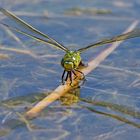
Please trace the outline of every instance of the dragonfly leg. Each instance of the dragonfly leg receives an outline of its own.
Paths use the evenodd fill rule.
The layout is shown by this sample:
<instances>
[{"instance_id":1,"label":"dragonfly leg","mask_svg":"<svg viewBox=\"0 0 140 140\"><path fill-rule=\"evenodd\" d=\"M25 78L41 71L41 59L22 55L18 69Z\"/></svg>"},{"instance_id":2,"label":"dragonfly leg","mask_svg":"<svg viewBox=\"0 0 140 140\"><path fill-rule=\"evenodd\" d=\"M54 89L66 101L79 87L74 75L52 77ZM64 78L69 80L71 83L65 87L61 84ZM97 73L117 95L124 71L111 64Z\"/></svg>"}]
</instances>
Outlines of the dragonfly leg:
<instances>
[{"instance_id":1,"label":"dragonfly leg","mask_svg":"<svg viewBox=\"0 0 140 140\"><path fill-rule=\"evenodd\" d=\"M67 81L69 76L69 71L68 71L66 76L65 81Z\"/></svg>"},{"instance_id":2,"label":"dragonfly leg","mask_svg":"<svg viewBox=\"0 0 140 140\"><path fill-rule=\"evenodd\" d=\"M71 86L72 84L72 71L69 71L70 84Z\"/></svg>"},{"instance_id":3,"label":"dragonfly leg","mask_svg":"<svg viewBox=\"0 0 140 140\"><path fill-rule=\"evenodd\" d=\"M72 70L72 72L75 76L74 80L75 79L77 78L77 76L74 70Z\"/></svg>"},{"instance_id":4,"label":"dragonfly leg","mask_svg":"<svg viewBox=\"0 0 140 140\"><path fill-rule=\"evenodd\" d=\"M84 81L85 77L84 73L76 69L74 70L82 74L83 77L82 78Z\"/></svg>"},{"instance_id":5,"label":"dragonfly leg","mask_svg":"<svg viewBox=\"0 0 140 140\"><path fill-rule=\"evenodd\" d=\"M80 66L84 66L86 65L82 62L84 61L80 61L80 65L79 63Z\"/></svg>"},{"instance_id":6,"label":"dragonfly leg","mask_svg":"<svg viewBox=\"0 0 140 140\"><path fill-rule=\"evenodd\" d=\"M65 82L63 82L68 80L69 77L70 81L70 86L72 83L72 71L68 71L64 70L62 76L62 84L66 83ZM65 79L65 80L64 79L65 73L67 72Z\"/></svg>"},{"instance_id":7,"label":"dragonfly leg","mask_svg":"<svg viewBox=\"0 0 140 140\"><path fill-rule=\"evenodd\" d=\"M61 80L62 78L62 84L64 84L64 76L66 72L64 69L62 76Z\"/></svg>"},{"instance_id":8,"label":"dragonfly leg","mask_svg":"<svg viewBox=\"0 0 140 140\"><path fill-rule=\"evenodd\" d=\"M70 85L72 85L73 77L72 79L72 74L76 75L75 76L75 80L77 76L78 75L74 72L76 71L80 73L80 75L81 73L83 77L81 78L84 80L85 80L85 76L84 73L76 69L75 69L71 71L68 71L64 70L62 76L62 84L66 83L65 82L63 82L68 80L68 77L70 81ZM64 81L64 76L65 78L65 79ZM66 74L66 78L65 75L65 74ZM67 72L67 75L66 73Z\"/></svg>"},{"instance_id":9,"label":"dragonfly leg","mask_svg":"<svg viewBox=\"0 0 140 140\"><path fill-rule=\"evenodd\" d=\"M89 66L82 61L80 61L79 66L82 67L86 67Z\"/></svg>"},{"instance_id":10,"label":"dragonfly leg","mask_svg":"<svg viewBox=\"0 0 140 140\"><path fill-rule=\"evenodd\" d=\"M82 74L83 78L82 76L82 82L79 86L79 87L83 85L84 85L84 84L86 80L84 73L76 69L74 70L78 72L81 74Z\"/></svg>"}]
</instances>

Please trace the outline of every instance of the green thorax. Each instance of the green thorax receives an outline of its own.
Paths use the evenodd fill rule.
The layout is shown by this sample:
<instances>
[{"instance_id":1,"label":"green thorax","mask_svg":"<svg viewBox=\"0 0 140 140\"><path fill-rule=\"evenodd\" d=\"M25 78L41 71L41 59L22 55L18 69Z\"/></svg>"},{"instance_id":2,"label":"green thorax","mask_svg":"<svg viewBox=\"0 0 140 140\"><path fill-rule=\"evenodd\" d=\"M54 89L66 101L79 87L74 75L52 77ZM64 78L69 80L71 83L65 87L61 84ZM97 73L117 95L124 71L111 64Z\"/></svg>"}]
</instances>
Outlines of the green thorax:
<instances>
[{"instance_id":1,"label":"green thorax","mask_svg":"<svg viewBox=\"0 0 140 140\"><path fill-rule=\"evenodd\" d=\"M67 51L65 55L64 56L61 61L61 65L63 66L66 71L70 71L74 69L78 68L79 64L80 64L81 60L80 52L78 51Z\"/></svg>"}]
</instances>

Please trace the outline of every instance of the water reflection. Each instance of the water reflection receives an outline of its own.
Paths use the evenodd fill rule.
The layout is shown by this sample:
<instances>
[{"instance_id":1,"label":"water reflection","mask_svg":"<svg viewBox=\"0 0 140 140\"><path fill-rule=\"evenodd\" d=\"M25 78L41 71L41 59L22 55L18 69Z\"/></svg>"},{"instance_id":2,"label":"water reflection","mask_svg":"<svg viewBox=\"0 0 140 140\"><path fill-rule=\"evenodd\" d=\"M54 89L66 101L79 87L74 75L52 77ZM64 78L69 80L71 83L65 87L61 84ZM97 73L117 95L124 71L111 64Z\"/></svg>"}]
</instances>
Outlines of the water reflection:
<instances>
[{"instance_id":1,"label":"water reflection","mask_svg":"<svg viewBox=\"0 0 140 140\"><path fill-rule=\"evenodd\" d=\"M136 111L135 108L129 107L125 105L116 104L109 102L104 101L94 100L83 98L80 97L80 88L76 88L63 97L60 98L59 101L62 104L56 109L62 112L65 110L62 109L64 105L66 108L75 109L75 108L79 110L85 109L91 112L92 113L96 113L103 116L120 121L140 129L140 124L136 123L133 119L133 122L132 119L137 118L135 119L140 119L140 112ZM41 127L40 126L36 126L31 122L34 120L28 120L24 117L24 113L28 108L26 107L30 105L31 106L39 101L49 94L49 92L45 93L37 93L26 96L17 97L6 100L0 102L1 106L1 110L4 112L1 112L1 118L3 115L3 118L1 122L0 135L1 136L7 135L14 129L18 127L25 127L30 131L34 130L35 129L41 129ZM50 110L49 109L45 109L43 113L44 113L43 117L47 117L46 110ZM55 107L50 107L53 109L49 111L56 111ZM128 118L129 115L129 120Z\"/></svg>"}]
</instances>

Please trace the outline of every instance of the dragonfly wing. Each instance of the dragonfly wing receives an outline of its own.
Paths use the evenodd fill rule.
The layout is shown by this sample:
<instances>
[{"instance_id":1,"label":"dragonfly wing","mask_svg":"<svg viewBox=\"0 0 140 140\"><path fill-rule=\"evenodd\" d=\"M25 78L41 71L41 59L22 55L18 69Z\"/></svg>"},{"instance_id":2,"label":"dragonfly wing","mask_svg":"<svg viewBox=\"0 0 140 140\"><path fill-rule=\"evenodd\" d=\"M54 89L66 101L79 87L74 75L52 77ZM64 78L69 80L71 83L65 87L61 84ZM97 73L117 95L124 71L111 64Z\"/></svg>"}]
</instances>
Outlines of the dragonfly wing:
<instances>
[{"instance_id":1,"label":"dragonfly wing","mask_svg":"<svg viewBox=\"0 0 140 140\"><path fill-rule=\"evenodd\" d=\"M9 29L13 31L15 31L19 33L29 37L39 42L43 42L42 43L50 45L57 48L57 46L53 43L50 41L45 40L30 34L20 30L18 28L12 27L4 23L0 23L1 24Z\"/></svg>"},{"instance_id":2,"label":"dragonfly wing","mask_svg":"<svg viewBox=\"0 0 140 140\"><path fill-rule=\"evenodd\" d=\"M17 23L19 24L26 29L30 30L32 32L37 34L50 40L50 42L51 40L53 44L59 48L65 51L69 50L61 44L57 42L57 41L50 37L46 34L43 33L32 26L24 21L24 20L21 19L9 11L5 9L0 7L0 11L5 15L12 19L13 20Z\"/></svg>"},{"instance_id":3,"label":"dragonfly wing","mask_svg":"<svg viewBox=\"0 0 140 140\"><path fill-rule=\"evenodd\" d=\"M137 37L140 37L140 29L136 29L132 31L124 34L120 35L107 39L105 39L90 45L86 47L82 48L77 51L82 52L83 52L91 48L93 48L107 44L112 43L118 41L124 40Z\"/></svg>"}]
</instances>

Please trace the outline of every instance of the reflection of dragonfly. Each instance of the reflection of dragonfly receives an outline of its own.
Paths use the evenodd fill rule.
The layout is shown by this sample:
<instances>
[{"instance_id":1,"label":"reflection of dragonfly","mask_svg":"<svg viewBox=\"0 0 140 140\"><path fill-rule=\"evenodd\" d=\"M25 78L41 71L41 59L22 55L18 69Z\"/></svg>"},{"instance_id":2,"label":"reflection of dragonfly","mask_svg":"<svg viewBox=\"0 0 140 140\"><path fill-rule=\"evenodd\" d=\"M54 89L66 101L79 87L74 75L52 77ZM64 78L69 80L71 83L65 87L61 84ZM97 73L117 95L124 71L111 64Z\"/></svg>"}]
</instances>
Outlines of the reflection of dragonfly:
<instances>
[{"instance_id":1,"label":"reflection of dragonfly","mask_svg":"<svg viewBox=\"0 0 140 140\"><path fill-rule=\"evenodd\" d=\"M64 81L64 77L65 77L65 81L67 81L69 77L71 84L72 82L72 74L74 74L76 76L75 70L76 71L82 74L84 79L84 75L80 70L79 72L78 67L82 65L83 64L82 61L80 54L87 50L91 48L93 48L107 44L114 42L128 39L140 36L140 29L134 30L125 34L120 35L107 39L102 40L93 44L87 46L83 48L81 48L75 51L72 51L67 48L52 38L31 26L31 25L27 23L12 13L2 8L0 8L0 11L7 16L20 25L25 29L35 34L36 34L36 36L28 33L24 31L14 27L12 27L4 23L0 23L5 26L11 30L12 30L25 35L38 41L52 46L56 48L58 48L66 52L65 53L65 54L61 61L61 64L64 69L64 71L62 75L62 84ZM66 71L67 72L66 77L65 75ZM41 37L36 37L39 35Z\"/></svg>"}]
</instances>

